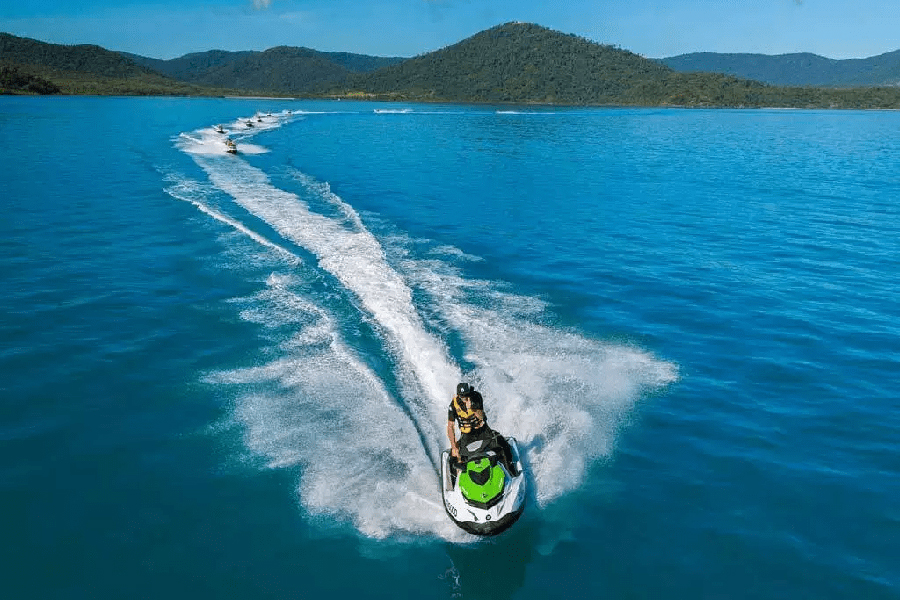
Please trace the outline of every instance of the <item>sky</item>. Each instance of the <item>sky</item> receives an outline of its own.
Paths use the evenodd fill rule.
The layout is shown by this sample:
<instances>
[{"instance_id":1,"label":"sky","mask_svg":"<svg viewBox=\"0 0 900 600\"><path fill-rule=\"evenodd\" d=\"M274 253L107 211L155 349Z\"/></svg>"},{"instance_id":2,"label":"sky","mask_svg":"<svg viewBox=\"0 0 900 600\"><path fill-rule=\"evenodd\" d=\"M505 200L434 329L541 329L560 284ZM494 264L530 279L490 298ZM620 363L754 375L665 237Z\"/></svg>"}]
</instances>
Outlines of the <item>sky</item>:
<instances>
[{"instance_id":1,"label":"sky","mask_svg":"<svg viewBox=\"0 0 900 600\"><path fill-rule=\"evenodd\" d=\"M693 52L747 52L767 54L809 52L836 59L868 57L900 49L900 2L893 0L603 0L1 0L0 5L0 31L56 44L96 44L111 50L130 52L153 58L170 59L189 53L210 50L262 50L281 45L373 55L410 57L446 47L489 27L512 21L530 22L606 44L611 44L652 59Z\"/></svg>"}]
</instances>

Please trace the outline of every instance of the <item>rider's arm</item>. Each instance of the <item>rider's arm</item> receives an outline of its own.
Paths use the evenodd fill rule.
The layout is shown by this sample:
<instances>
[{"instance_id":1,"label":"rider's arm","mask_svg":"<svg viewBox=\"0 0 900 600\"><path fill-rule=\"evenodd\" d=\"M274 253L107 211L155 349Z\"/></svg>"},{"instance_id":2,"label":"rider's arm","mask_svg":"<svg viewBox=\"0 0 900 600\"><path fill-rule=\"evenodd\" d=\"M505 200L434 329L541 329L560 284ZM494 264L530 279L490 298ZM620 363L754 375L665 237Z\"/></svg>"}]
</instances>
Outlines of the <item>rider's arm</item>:
<instances>
[{"instance_id":1,"label":"rider's arm","mask_svg":"<svg viewBox=\"0 0 900 600\"><path fill-rule=\"evenodd\" d=\"M482 423L486 425L487 423L486 416L483 407L483 396L475 390L470 397L470 406L473 411L476 418Z\"/></svg>"},{"instance_id":2,"label":"rider's arm","mask_svg":"<svg viewBox=\"0 0 900 600\"><path fill-rule=\"evenodd\" d=\"M448 408L448 413L447 434L449 439L451 451L451 455L459 460L459 452L455 430L455 423L457 415L453 402L451 402Z\"/></svg>"},{"instance_id":3,"label":"rider's arm","mask_svg":"<svg viewBox=\"0 0 900 600\"><path fill-rule=\"evenodd\" d=\"M447 427L447 433L450 443L451 453L454 457L459 458L459 453L458 444L455 435L455 420L448 420Z\"/></svg>"}]
</instances>

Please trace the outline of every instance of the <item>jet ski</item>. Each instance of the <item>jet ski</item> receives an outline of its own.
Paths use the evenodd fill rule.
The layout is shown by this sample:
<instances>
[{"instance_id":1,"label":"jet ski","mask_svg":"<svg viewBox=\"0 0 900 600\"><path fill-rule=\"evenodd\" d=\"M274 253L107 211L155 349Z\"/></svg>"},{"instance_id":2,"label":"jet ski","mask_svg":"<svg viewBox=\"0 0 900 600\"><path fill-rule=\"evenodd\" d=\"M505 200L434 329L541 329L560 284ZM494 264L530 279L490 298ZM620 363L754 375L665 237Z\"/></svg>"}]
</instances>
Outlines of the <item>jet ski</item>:
<instances>
[{"instance_id":1,"label":"jet ski","mask_svg":"<svg viewBox=\"0 0 900 600\"><path fill-rule=\"evenodd\" d=\"M237 147L235 142L229 138L225 140L226 152L230 154L237 154Z\"/></svg>"},{"instance_id":2,"label":"jet ski","mask_svg":"<svg viewBox=\"0 0 900 600\"><path fill-rule=\"evenodd\" d=\"M526 479L516 440L512 438L507 438L512 454L515 476L511 474L509 468L504 464L500 450L484 441L476 441L469 445L467 460L461 469L452 467L450 451L446 450L442 453L441 466L443 499L446 512L457 525L469 533L486 536L498 534L510 527L521 515L525 508L526 494Z\"/></svg>"}]
</instances>

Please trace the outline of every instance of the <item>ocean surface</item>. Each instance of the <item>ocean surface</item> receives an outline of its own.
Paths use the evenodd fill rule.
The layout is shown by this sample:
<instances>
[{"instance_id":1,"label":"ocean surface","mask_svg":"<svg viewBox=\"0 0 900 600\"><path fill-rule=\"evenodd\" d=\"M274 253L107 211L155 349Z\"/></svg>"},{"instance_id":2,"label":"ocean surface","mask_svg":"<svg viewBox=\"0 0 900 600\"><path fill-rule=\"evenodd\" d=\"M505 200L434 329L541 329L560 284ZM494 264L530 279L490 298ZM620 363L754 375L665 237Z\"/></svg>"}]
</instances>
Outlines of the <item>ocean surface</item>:
<instances>
[{"instance_id":1,"label":"ocean surface","mask_svg":"<svg viewBox=\"0 0 900 600\"><path fill-rule=\"evenodd\" d=\"M628 599L897 599L900 588L900 113L843 111L576 109L235 99L0 97L0 530L3 542L0 597L7 599L205 598ZM437 471L451 393L465 379L483 392L490 425L520 442L531 489L523 519L497 538L477 539L454 526L442 508ZM238 155L225 153L224 137L237 141Z\"/></svg>"}]
</instances>

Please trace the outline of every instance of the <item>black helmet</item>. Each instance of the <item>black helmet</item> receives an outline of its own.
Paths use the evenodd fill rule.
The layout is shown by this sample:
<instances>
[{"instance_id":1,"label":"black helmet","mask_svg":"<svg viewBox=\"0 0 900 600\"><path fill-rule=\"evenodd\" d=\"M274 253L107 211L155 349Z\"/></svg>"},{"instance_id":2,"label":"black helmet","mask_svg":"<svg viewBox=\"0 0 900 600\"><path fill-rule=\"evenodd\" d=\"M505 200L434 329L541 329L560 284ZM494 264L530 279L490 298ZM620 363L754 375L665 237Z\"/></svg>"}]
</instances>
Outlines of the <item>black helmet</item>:
<instances>
[{"instance_id":1,"label":"black helmet","mask_svg":"<svg viewBox=\"0 0 900 600\"><path fill-rule=\"evenodd\" d=\"M468 383L462 382L457 385L456 391L457 395L462 397L470 395L474 390Z\"/></svg>"}]
</instances>

